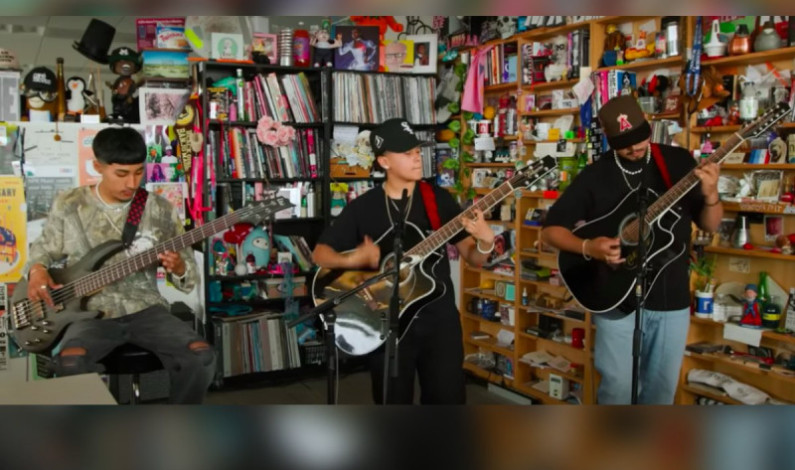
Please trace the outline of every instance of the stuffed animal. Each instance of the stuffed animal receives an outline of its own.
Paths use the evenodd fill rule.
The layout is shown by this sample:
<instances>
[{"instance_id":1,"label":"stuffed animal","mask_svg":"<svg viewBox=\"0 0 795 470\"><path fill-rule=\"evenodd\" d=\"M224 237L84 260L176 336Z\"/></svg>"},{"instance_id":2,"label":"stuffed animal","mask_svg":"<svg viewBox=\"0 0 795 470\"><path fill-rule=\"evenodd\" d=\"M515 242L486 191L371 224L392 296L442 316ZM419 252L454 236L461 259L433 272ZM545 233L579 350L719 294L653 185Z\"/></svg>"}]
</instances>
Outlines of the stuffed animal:
<instances>
[{"instance_id":1,"label":"stuffed animal","mask_svg":"<svg viewBox=\"0 0 795 470\"><path fill-rule=\"evenodd\" d=\"M68 79L66 83L67 93L67 110L69 114L81 114L85 106L85 100L83 96L85 89L85 82L81 77L73 76Z\"/></svg>"},{"instance_id":2,"label":"stuffed animal","mask_svg":"<svg viewBox=\"0 0 795 470\"><path fill-rule=\"evenodd\" d=\"M330 34L327 28L322 28L317 30L310 40L310 44L313 49L313 67L333 66L333 49L341 47L341 37L338 35L337 39L330 39Z\"/></svg>"},{"instance_id":3,"label":"stuffed animal","mask_svg":"<svg viewBox=\"0 0 795 470\"><path fill-rule=\"evenodd\" d=\"M263 227L259 226L250 231L243 241L241 247L242 254L248 261L250 253L254 258L254 266L257 270L262 269L267 267L270 261L271 253L271 244L269 234Z\"/></svg>"},{"instance_id":4,"label":"stuffed animal","mask_svg":"<svg viewBox=\"0 0 795 470\"><path fill-rule=\"evenodd\" d=\"M132 76L141 69L141 63L140 56L134 49L127 47L120 47L112 51L109 64L111 72L120 75L113 84L106 83L112 90L113 118L127 123L139 122L139 114L138 99L135 95L138 85Z\"/></svg>"}]
</instances>

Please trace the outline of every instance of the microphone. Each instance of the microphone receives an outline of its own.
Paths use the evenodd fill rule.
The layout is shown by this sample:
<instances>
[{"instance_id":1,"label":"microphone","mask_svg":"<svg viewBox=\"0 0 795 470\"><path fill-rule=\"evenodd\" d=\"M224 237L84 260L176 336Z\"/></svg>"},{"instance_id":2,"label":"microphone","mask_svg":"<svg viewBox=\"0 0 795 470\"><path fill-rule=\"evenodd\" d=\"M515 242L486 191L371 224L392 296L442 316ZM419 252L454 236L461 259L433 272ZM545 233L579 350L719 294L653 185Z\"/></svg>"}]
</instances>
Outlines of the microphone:
<instances>
[{"instance_id":1,"label":"microphone","mask_svg":"<svg viewBox=\"0 0 795 470\"><path fill-rule=\"evenodd\" d=\"M408 214L409 207L408 206L408 190L404 188L402 194L401 201L401 205L403 213L402 215L404 219L405 219Z\"/></svg>"}]
</instances>

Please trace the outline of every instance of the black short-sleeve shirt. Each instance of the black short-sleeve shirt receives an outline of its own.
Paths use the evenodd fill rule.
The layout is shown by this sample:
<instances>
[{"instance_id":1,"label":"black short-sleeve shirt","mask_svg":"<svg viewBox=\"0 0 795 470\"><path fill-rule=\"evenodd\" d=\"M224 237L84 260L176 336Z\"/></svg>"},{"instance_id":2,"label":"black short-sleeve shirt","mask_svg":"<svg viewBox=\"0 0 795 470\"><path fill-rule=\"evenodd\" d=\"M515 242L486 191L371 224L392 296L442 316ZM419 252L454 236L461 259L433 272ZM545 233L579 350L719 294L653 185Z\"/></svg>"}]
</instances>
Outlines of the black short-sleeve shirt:
<instances>
[{"instance_id":1,"label":"black short-sleeve shirt","mask_svg":"<svg viewBox=\"0 0 795 470\"><path fill-rule=\"evenodd\" d=\"M581 172L548 211L544 226L561 226L571 230L581 223L592 220L608 213L618 206L630 190L611 150ZM646 300L645 307L652 310L673 310L686 308L690 303L688 267L688 250L661 274L653 286ZM682 218L674 227L674 241L679 247L683 242L689 247L691 236L691 222L697 221L704 206L704 200L699 183L675 204L672 209ZM659 145L673 185L697 165L687 149L664 145ZM647 184L659 197L668 190L653 156L645 170L638 175L625 175L629 183L634 187L640 183L643 173L649 170ZM645 160L634 163L621 158L621 165L631 173L643 167Z\"/></svg>"},{"instance_id":2,"label":"black short-sleeve shirt","mask_svg":"<svg viewBox=\"0 0 795 470\"><path fill-rule=\"evenodd\" d=\"M401 200L388 201L383 188L380 184L350 202L333 222L321 235L318 242L328 245L339 253L354 249L368 236L378 243L383 257L393 251L393 239L391 235L383 236L391 228L390 215L394 221L398 214L393 204L400 206ZM436 309L443 306L455 310L455 301L450 273L450 265L443 245L441 259L435 268L434 276L445 284L445 295L428 307ZM407 223L413 225L426 237L433 232L418 183L414 190ZM439 216L442 226L461 213L461 207L446 190L433 186ZM461 231L448 242L454 245L468 236L467 232ZM407 236L403 248L405 252L417 243L417 236L412 244Z\"/></svg>"}]
</instances>

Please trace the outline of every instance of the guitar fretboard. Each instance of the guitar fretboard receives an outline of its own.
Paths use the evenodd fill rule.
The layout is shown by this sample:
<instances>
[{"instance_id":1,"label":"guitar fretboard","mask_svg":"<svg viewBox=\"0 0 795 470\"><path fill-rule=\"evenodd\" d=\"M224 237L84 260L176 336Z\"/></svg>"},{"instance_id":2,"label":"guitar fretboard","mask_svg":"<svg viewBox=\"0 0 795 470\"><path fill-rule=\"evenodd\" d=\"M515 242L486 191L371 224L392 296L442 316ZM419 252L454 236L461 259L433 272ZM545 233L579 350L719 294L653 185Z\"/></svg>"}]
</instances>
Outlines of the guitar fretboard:
<instances>
[{"instance_id":1,"label":"guitar fretboard","mask_svg":"<svg viewBox=\"0 0 795 470\"><path fill-rule=\"evenodd\" d=\"M240 222L255 214L265 218L272 214L291 205L285 205L281 197L273 200L258 202L256 206L248 206L234 212L225 215L210 222L157 245L150 249L108 266L102 268L87 275L73 283L74 292L79 298L97 291L105 286L158 262L158 255L167 251L172 251L176 252L224 230L236 223Z\"/></svg>"},{"instance_id":2,"label":"guitar fretboard","mask_svg":"<svg viewBox=\"0 0 795 470\"><path fill-rule=\"evenodd\" d=\"M538 176L545 168L536 162L534 166L523 171L519 171L508 180L479 200L467 209L406 252L405 256L417 256L424 258L439 248L463 229L462 218L472 218L476 209L486 212L510 194L519 185L525 180Z\"/></svg>"}]
</instances>

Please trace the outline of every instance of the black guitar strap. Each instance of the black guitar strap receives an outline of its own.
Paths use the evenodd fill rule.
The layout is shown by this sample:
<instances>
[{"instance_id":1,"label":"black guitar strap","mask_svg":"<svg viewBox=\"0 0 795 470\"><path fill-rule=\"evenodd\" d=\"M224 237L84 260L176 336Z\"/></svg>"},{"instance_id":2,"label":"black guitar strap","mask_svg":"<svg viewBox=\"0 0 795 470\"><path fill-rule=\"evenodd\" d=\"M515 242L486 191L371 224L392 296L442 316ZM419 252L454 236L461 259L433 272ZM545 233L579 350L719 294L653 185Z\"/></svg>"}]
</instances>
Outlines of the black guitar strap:
<instances>
[{"instance_id":1,"label":"black guitar strap","mask_svg":"<svg viewBox=\"0 0 795 470\"><path fill-rule=\"evenodd\" d=\"M133 241L143 214L148 196L148 190L139 187L135 194L129 210L127 218L122 235L122 242L125 248L129 248Z\"/></svg>"}]
</instances>

